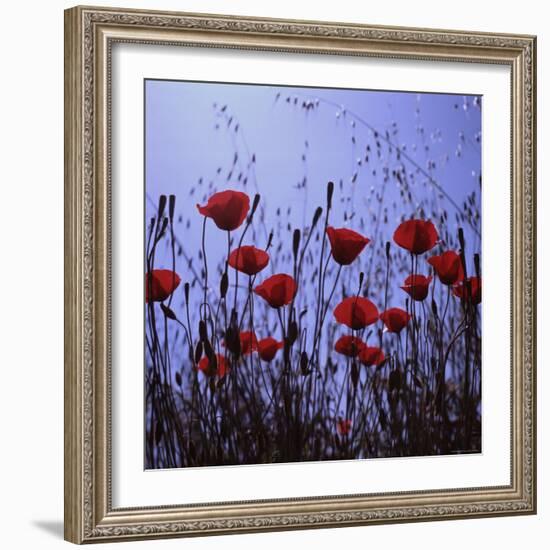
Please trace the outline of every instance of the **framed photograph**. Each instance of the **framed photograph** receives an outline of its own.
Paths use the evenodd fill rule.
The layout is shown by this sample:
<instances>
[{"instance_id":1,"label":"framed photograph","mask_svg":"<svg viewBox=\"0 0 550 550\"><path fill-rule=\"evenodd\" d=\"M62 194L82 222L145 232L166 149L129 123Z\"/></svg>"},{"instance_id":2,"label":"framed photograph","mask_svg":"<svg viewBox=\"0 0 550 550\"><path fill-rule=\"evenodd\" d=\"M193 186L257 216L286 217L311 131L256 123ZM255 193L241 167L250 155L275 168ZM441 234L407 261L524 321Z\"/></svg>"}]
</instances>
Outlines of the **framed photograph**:
<instances>
[{"instance_id":1,"label":"framed photograph","mask_svg":"<svg viewBox=\"0 0 550 550\"><path fill-rule=\"evenodd\" d=\"M535 157L536 37L102 8L75 7L65 11L65 538L78 543L526 514L536 512L535 415Z\"/></svg>"}]
</instances>

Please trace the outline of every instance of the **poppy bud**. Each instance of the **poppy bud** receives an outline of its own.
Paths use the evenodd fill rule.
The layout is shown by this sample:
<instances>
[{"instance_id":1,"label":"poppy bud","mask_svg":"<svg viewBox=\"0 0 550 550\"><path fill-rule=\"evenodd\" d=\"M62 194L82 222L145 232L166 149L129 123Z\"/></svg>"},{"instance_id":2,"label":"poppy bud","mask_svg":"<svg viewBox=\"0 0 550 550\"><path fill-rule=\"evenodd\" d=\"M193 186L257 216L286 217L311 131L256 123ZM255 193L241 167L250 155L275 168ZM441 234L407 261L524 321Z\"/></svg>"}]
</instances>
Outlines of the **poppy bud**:
<instances>
[{"instance_id":1,"label":"poppy bud","mask_svg":"<svg viewBox=\"0 0 550 550\"><path fill-rule=\"evenodd\" d=\"M252 208L250 214L250 218L251 220L259 204L261 196L259 195L261 194L257 194L254 196Z\"/></svg>"},{"instance_id":2,"label":"poppy bud","mask_svg":"<svg viewBox=\"0 0 550 550\"><path fill-rule=\"evenodd\" d=\"M323 210L321 207L318 207L315 212L313 217L312 224L312 228L311 228L312 230L317 223L322 214Z\"/></svg>"},{"instance_id":3,"label":"poppy bud","mask_svg":"<svg viewBox=\"0 0 550 550\"><path fill-rule=\"evenodd\" d=\"M241 342L238 329L234 326L229 326L225 334L225 344L230 351L237 357L239 357L241 353Z\"/></svg>"},{"instance_id":4,"label":"poppy bud","mask_svg":"<svg viewBox=\"0 0 550 550\"><path fill-rule=\"evenodd\" d=\"M202 341L199 341L195 349L194 358L194 363L198 363L200 360L202 356L203 352L203 348Z\"/></svg>"},{"instance_id":5,"label":"poppy bud","mask_svg":"<svg viewBox=\"0 0 550 550\"><path fill-rule=\"evenodd\" d=\"M177 385L181 387L182 383L182 378L180 373L178 372L176 372L175 375L175 380Z\"/></svg>"},{"instance_id":6,"label":"poppy bud","mask_svg":"<svg viewBox=\"0 0 550 550\"><path fill-rule=\"evenodd\" d=\"M359 275L359 292L361 288L364 280L364 273L362 270Z\"/></svg>"},{"instance_id":7,"label":"poppy bud","mask_svg":"<svg viewBox=\"0 0 550 550\"><path fill-rule=\"evenodd\" d=\"M184 291L186 302L187 303L189 302L189 298L190 286L188 282L186 282L184 286Z\"/></svg>"},{"instance_id":8,"label":"poppy bud","mask_svg":"<svg viewBox=\"0 0 550 550\"><path fill-rule=\"evenodd\" d=\"M296 258L298 254L299 245L300 243L301 233L299 229L295 229L294 231L293 238L293 250L294 258Z\"/></svg>"},{"instance_id":9,"label":"poppy bud","mask_svg":"<svg viewBox=\"0 0 550 550\"><path fill-rule=\"evenodd\" d=\"M332 203L332 199L334 188L334 183L330 180L327 185L327 210L330 210Z\"/></svg>"},{"instance_id":10,"label":"poppy bud","mask_svg":"<svg viewBox=\"0 0 550 550\"><path fill-rule=\"evenodd\" d=\"M160 231L157 238L157 241L161 239L165 232L167 228L168 224L168 219L166 218L164 218L162 222L161 230Z\"/></svg>"},{"instance_id":11,"label":"poppy bud","mask_svg":"<svg viewBox=\"0 0 550 550\"><path fill-rule=\"evenodd\" d=\"M161 194L159 198L158 211L158 218L159 220L163 217L167 199L166 195L162 194Z\"/></svg>"},{"instance_id":12,"label":"poppy bud","mask_svg":"<svg viewBox=\"0 0 550 550\"><path fill-rule=\"evenodd\" d=\"M308 367L308 357L307 352L303 351L300 358L300 365L301 371L304 376L308 374L309 374Z\"/></svg>"},{"instance_id":13,"label":"poppy bud","mask_svg":"<svg viewBox=\"0 0 550 550\"><path fill-rule=\"evenodd\" d=\"M227 271L225 271L222 276L220 283L220 292L221 298L225 298L228 288L228 276Z\"/></svg>"},{"instance_id":14,"label":"poppy bud","mask_svg":"<svg viewBox=\"0 0 550 550\"><path fill-rule=\"evenodd\" d=\"M266 250L270 248L273 240L274 235L272 230L269 235L267 244L266 249Z\"/></svg>"},{"instance_id":15,"label":"poppy bud","mask_svg":"<svg viewBox=\"0 0 550 550\"><path fill-rule=\"evenodd\" d=\"M205 340L206 341L203 341L204 352L207 358L208 358L210 362L214 356L214 353L211 345L209 341Z\"/></svg>"},{"instance_id":16,"label":"poppy bud","mask_svg":"<svg viewBox=\"0 0 550 550\"><path fill-rule=\"evenodd\" d=\"M389 261L390 255L390 249L391 243L388 241L387 240L385 248L386 257Z\"/></svg>"},{"instance_id":17,"label":"poppy bud","mask_svg":"<svg viewBox=\"0 0 550 550\"><path fill-rule=\"evenodd\" d=\"M161 303L160 305L161 309L166 317L172 320L177 320L177 318L175 314L172 309L165 305L166 304Z\"/></svg>"},{"instance_id":18,"label":"poppy bud","mask_svg":"<svg viewBox=\"0 0 550 550\"><path fill-rule=\"evenodd\" d=\"M203 342L207 340L208 338L206 324L203 320L199 320L199 336L200 338Z\"/></svg>"},{"instance_id":19,"label":"poppy bud","mask_svg":"<svg viewBox=\"0 0 550 550\"><path fill-rule=\"evenodd\" d=\"M298 326L296 322L295 321L291 321L289 325L288 334L289 347L290 346L292 346L296 340L298 335Z\"/></svg>"},{"instance_id":20,"label":"poppy bud","mask_svg":"<svg viewBox=\"0 0 550 550\"><path fill-rule=\"evenodd\" d=\"M432 299L431 305L433 314L437 319L438 314L438 310L436 302Z\"/></svg>"},{"instance_id":21,"label":"poppy bud","mask_svg":"<svg viewBox=\"0 0 550 550\"><path fill-rule=\"evenodd\" d=\"M175 203L176 199L175 195L171 194L170 196L169 194L169 215L170 221L173 221L175 207Z\"/></svg>"}]
</instances>

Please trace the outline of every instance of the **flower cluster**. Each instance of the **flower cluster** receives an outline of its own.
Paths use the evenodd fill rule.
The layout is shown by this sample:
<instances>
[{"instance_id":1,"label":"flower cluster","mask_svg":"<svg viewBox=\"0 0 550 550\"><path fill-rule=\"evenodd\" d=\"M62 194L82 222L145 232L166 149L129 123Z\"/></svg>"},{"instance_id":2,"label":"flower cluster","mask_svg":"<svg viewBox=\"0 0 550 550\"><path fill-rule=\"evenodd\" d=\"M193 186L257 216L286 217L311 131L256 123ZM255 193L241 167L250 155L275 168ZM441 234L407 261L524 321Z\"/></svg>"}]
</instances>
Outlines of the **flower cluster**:
<instances>
[{"instance_id":1,"label":"flower cluster","mask_svg":"<svg viewBox=\"0 0 550 550\"><path fill-rule=\"evenodd\" d=\"M380 319L383 323L387 332L399 334L408 324L412 317L409 312L397 307L388 308L380 314L375 304L367 298L358 296L344 298L334 309L334 316L337 322L345 325L354 331L359 331L375 323ZM452 287L453 295L477 305L481 300L481 280L477 277L471 277L464 281L464 269L460 255L453 251L445 251L441 255L429 257L428 262L434 269L442 284ZM438 234L432 222L414 219L405 221L399 225L394 234L394 242L413 255L418 256L432 249L438 242ZM334 260L343 265L349 265L357 256L369 240L352 231L346 230L335 230L329 227L328 229ZM384 361L384 352L378 347L369 347L359 337L346 335L339 338L334 347L337 352L349 357L356 357L366 366L381 365ZM433 277L414 273L407 276L401 288L415 301L423 302L427 297Z\"/></svg>"}]
</instances>

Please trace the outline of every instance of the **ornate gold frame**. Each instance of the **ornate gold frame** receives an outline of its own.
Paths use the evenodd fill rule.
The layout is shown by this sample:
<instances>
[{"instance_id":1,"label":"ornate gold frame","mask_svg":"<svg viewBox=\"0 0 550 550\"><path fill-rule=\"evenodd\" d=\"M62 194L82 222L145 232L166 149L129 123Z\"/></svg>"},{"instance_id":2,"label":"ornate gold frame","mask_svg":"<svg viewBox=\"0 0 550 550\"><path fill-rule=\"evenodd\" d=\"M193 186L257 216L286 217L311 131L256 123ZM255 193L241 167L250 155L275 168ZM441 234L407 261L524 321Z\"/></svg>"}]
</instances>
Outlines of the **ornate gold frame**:
<instances>
[{"instance_id":1,"label":"ornate gold frame","mask_svg":"<svg viewBox=\"0 0 550 550\"><path fill-rule=\"evenodd\" d=\"M535 276L536 272L535 107L536 37L507 35L224 16L81 7L65 11L65 499L65 539L76 543L321 527L536 513L535 371L536 315ZM511 482L509 486L393 494L357 495L186 506L113 509L110 496L110 285L109 97L111 45L117 41L333 54L502 64L510 67L512 92L512 318L512 441Z\"/></svg>"}]
</instances>

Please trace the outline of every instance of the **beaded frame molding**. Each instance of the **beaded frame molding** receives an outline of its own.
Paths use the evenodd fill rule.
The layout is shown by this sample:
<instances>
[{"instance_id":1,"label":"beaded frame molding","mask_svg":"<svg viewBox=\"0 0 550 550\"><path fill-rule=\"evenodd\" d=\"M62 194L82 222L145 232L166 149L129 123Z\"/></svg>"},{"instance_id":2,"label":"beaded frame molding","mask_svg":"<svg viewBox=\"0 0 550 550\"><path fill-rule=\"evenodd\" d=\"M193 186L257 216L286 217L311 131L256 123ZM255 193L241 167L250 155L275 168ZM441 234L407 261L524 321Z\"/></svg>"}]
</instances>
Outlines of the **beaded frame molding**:
<instances>
[{"instance_id":1,"label":"beaded frame molding","mask_svg":"<svg viewBox=\"0 0 550 550\"><path fill-rule=\"evenodd\" d=\"M536 36L388 27L105 8L77 7L65 11L65 488L65 539L79 543L282 530L536 513L536 254L536 115ZM287 499L123 509L113 508L111 500L110 272L111 262L110 233L110 70L111 47L116 41L145 43L362 56L507 65L511 72L512 158L511 172L512 200L512 272L511 484L497 487Z\"/></svg>"}]
</instances>

